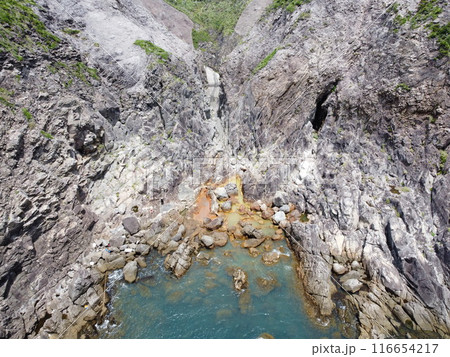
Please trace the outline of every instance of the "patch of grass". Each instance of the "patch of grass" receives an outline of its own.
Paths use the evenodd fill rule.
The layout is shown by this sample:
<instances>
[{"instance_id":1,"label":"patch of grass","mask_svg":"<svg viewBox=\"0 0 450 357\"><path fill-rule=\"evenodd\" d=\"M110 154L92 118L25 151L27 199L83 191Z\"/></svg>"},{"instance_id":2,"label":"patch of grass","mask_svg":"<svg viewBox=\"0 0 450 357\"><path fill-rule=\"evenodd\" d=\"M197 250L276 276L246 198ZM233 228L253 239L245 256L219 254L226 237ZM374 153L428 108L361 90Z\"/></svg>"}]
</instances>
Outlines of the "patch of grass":
<instances>
[{"instance_id":1,"label":"patch of grass","mask_svg":"<svg viewBox=\"0 0 450 357\"><path fill-rule=\"evenodd\" d=\"M83 62L78 62L66 64L66 63L58 61L48 66L50 73L54 74L62 70L67 74L69 78L64 82L64 87L68 87L73 84L73 79L76 78L89 85L91 84L88 79L89 78L99 81L100 79L97 69L89 67Z\"/></svg>"},{"instance_id":2,"label":"patch of grass","mask_svg":"<svg viewBox=\"0 0 450 357\"><path fill-rule=\"evenodd\" d=\"M446 151L442 150L440 152L440 158L439 173L441 174L445 174L445 165L447 161L448 155Z\"/></svg>"},{"instance_id":3,"label":"patch of grass","mask_svg":"<svg viewBox=\"0 0 450 357\"><path fill-rule=\"evenodd\" d=\"M192 41L198 45L203 42L212 42L216 41L222 36L228 36L232 34L235 26L242 12L248 4L250 0L190 0L165 0L166 2L187 15L193 22L197 24L197 34L192 35L198 37ZM209 34L209 39L206 40L205 32ZM206 41L197 41L199 36Z\"/></svg>"},{"instance_id":4,"label":"patch of grass","mask_svg":"<svg viewBox=\"0 0 450 357\"><path fill-rule=\"evenodd\" d=\"M5 98L1 96L0 97L0 103L5 106L12 109L13 107L14 109L14 104L10 102Z\"/></svg>"},{"instance_id":5,"label":"patch of grass","mask_svg":"<svg viewBox=\"0 0 450 357\"><path fill-rule=\"evenodd\" d=\"M430 24L426 27L431 30L429 37L431 38L435 38L439 46L439 52L441 57L448 56L450 55L450 22L446 22L448 23L444 25L436 24Z\"/></svg>"},{"instance_id":6,"label":"patch of grass","mask_svg":"<svg viewBox=\"0 0 450 357\"><path fill-rule=\"evenodd\" d=\"M0 88L0 104L1 104L10 109L13 109L14 107L14 103L10 102L10 96L14 95L14 92L1 87Z\"/></svg>"},{"instance_id":7,"label":"patch of grass","mask_svg":"<svg viewBox=\"0 0 450 357\"><path fill-rule=\"evenodd\" d=\"M275 10L280 8L284 8L286 11L291 12L291 13L295 11L297 7L299 7L304 4L310 3L313 0L274 0L272 4L270 5L269 9Z\"/></svg>"},{"instance_id":8,"label":"patch of grass","mask_svg":"<svg viewBox=\"0 0 450 357\"><path fill-rule=\"evenodd\" d=\"M27 108L22 108L22 111L24 116L27 120L29 122L33 121L33 119L32 115Z\"/></svg>"},{"instance_id":9,"label":"patch of grass","mask_svg":"<svg viewBox=\"0 0 450 357\"><path fill-rule=\"evenodd\" d=\"M408 12L405 16L397 15L394 19L395 28L393 32L398 32L398 28L408 23L411 29L416 29L423 25L431 31L429 38L435 38L439 47L440 58L441 57L449 56L450 46L450 21L443 25L436 23L432 23L443 11L440 5L444 1L440 0L421 0L415 12ZM397 13L398 11L398 4L396 4L395 11L390 11Z\"/></svg>"},{"instance_id":10,"label":"patch of grass","mask_svg":"<svg viewBox=\"0 0 450 357\"><path fill-rule=\"evenodd\" d=\"M207 30L199 30L193 29L192 32L192 37L194 48L197 49L199 48L199 44L202 43L206 42L210 42L212 38Z\"/></svg>"},{"instance_id":11,"label":"patch of grass","mask_svg":"<svg viewBox=\"0 0 450 357\"><path fill-rule=\"evenodd\" d=\"M163 49L155 45L149 41L143 40L135 40L134 44L140 47L145 51L147 55L153 54L159 57L161 60L166 61L169 59L170 54Z\"/></svg>"},{"instance_id":12,"label":"patch of grass","mask_svg":"<svg viewBox=\"0 0 450 357\"><path fill-rule=\"evenodd\" d=\"M267 56L253 69L252 73L255 74L266 66L269 62L275 55L278 51L279 49L277 48L274 50Z\"/></svg>"},{"instance_id":13,"label":"patch of grass","mask_svg":"<svg viewBox=\"0 0 450 357\"><path fill-rule=\"evenodd\" d=\"M63 32L70 35L76 35L80 33L80 30L68 28L65 28L61 31Z\"/></svg>"},{"instance_id":14,"label":"patch of grass","mask_svg":"<svg viewBox=\"0 0 450 357\"><path fill-rule=\"evenodd\" d=\"M0 51L9 53L19 61L23 59L23 54L29 51L33 51L39 48L47 51L56 47L59 43L60 39L49 32L39 18L33 11L31 7L38 5L32 0L0 0Z\"/></svg>"},{"instance_id":15,"label":"patch of grass","mask_svg":"<svg viewBox=\"0 0 450 357\"><path fill-rule=\"evenodd\" d=\"M300 220L302 223L306 223L309 222L308 214L305 212L300 215Z\"/></svg>"},{"instance_id":16,"label":"patch of grass","mask_svg":"<svg viewBox=\"0 0 450 357\"><path fill-rule=\"evenodd\" d=\"M399 83L395 88L395 90L401 89L406 91L410 91L411 89L408 85L403 83Z\"/></svg>"},{"instance_id":17,"label":"patch of grass","mask_svg":"<svg viewBox=\"0 0 450 357\"><path fill-rule=\"evenodd\" d=\"M299 15L299 19L304 20L305 20L311 17L311 12L309 11L305 11L307 12L303 12Z\"/></svg>"},{"instance_id":18,"label":"patch of grass","mask_svg":"<svg viewBox=\"0 0 450 357\"><path fill-rule=\"evenodd\" d=\"M388 10L388 12L393 13L398 13L399 8L399 4L398 3L394 3Z\"/></svg>"},{"instance_id":19,"label":"patch of grass","mask_svg":"<svg viewBox=\"0 0 450 357\"><path fill-rule=\"evenodd\" d=\"M41 135L42 135L46 138L51 140L55 138L50 134L46 132L43 130L40 131Z\"/></svg>"}]
</instances>

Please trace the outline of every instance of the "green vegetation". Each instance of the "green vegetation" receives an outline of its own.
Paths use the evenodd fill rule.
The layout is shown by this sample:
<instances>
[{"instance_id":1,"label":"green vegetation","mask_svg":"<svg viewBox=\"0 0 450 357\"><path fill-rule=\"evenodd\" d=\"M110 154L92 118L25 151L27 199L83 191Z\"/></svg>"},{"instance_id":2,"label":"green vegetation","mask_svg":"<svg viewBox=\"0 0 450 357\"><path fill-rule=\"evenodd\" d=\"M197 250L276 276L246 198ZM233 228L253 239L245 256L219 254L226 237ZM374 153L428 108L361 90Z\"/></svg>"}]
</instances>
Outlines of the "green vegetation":
<instances>
[{"instance_id":1,"label":"green vegetation","mask_svg":"<svg viewBox=\"0 0 450 357\"><path fill-rule=\"evenodd\" d=\"M403 83L399 83L395 88L395 90L400 89L402 89L406 91L410 91L412 89L409 86Z\"/></svg>"},{"instance_id":2,"label":"green vegetation","mask_svg":"<svg viewBox=\"0 0 450 357\"><path fill-rule=\"evenodd\" d=\"M304 11L306 12L302 12L299 16L299 19L303 20L307 19L311 17L311 12L309 11Z\"/></svg>"},{"instance_id":3,"label":"green vegetation","mask_svg":"<svg viewBox=\"0 0 450 357\"><path fill-rule=\"evenodd\" d=\"M432 23L443 11L439 5L444 2L441 0L421 0L415 13L409 11L405 16L397 15L394 19L395 28L394 32L398 31L400 26L402 26L408 23L411 29L416 29L423 25L431 31L429 38L435 38L439 46L440 57L449 56L450 46L450 22L444 25ZM395 3L391 9L391 12L398 13L398 4Z\"/></svg>"},{"instance_id":4,"label":"green vegetation","mask_svg":"<svg viewBox=\"0 0 450 357\"><path fill-rule=\"evenodd\" d=\"M275 55L279 49L280 48L277 48L274 50L267 56L253 69L252 73L255 74L266 66L269 62Z\"/></svg>"},{"instance_id":5,"label":"green vegetation","mask_svg":"<svg viewBox=\"0 0 450 357\"><path fill-rule=\"evenodd\" d=\"M0 104L1 104L10 109L13 109L14 107L14 103L10 102L10 96L11 96L15 93L11 91L8 91L7 89L0 87Z\"/></svg>"},{"instance_id":6,"label":"green vegetation","mask_svg":"<svg viewBox=\"0 0 450 357\"><path fill-rule=\"evenodd\" d=\"M430 24L426 27L431 30L429 37L431 38L435 38L439 46L440 57L450 56L450 21L446 25L434 24Z\"/></svg>"},{"instance_id":7,"label":"green vegetation","mask_svg":"<svg viewBox=\"0 0 450 357\"><path fill-rule=\"evenodd\" d=\"M19 61L23 59L24 52L36 50L37 47L47 51L56 47L59 43L60 39L49 32L30 7L36 5L33 0L0 0L0 52L4 52L9 53ZM37 35L38 39L30 37L34 34Z\"/></svg>"},{"instance_id":8,"label":"green vegetation","mask_svg":"<svg viewBox=\"0 0 450 357\"><path fill-rule=\"evenodd\" d=\"M89 85L91 84L88 79L89 77L95 80L99 81L100 79L97 69L89 67L85 64L83 62L79 62L68 64L59 61L54 63L48 67L50 72L54 74L62 70L63 70L68 74L69 78L65 82L65 87L69 86L73 83L73 79L76 78Z\"/></svg>"},{"instance_id":9,"label":"green vegetation","mask_svg":"<svg viewBox=\"0 0 450 357\"><path fill-rule=\"evenodd\" d=\"M198 31L195 29L193 29L192 32L192 37L194 48L197 49L199 48L199 44L202 43L206 42L210 42L212 38L211 37L208 31L204 30L200 30Z\"/></svg>"},{"instance_id":10,"label":"green vegetation","mask_svg":"<svg viewBox=\"0 0 450 357\"><path fill-rule=\"evenodd\" d=\"M52 140L50 139L54 139L54 137L50 134L46 132L43 130L41 130L40 133L46 138Z\"/></svg>"},{"instance_id":11,"label":"green vegetation","mask_svg":"<svg viewBox=\"0 0 450 357\"><path fill-rule=\"evenodd\" d=\"M62 30L65 33L71 35L76 35L80 33L80 30L73 29L69 28L66 28Z\"/></svg>"},{"instance_id":12,"label":"green vegetation","mask_svg":"<svg viewBox=\"0 0 450 357\"><path fill-rule=\"evenodd\" d=\"M387 11L391 13L398 13L399 8L399 4L397 3L395 3L391 5Z\"/></svg>"},{"instance_id":13,"label":"green vegetation","mask_svg":"<svg viewBox=\"0 0 450 357\"><path fill-rule=\"evenodd\" d=\"M193 22L197 24L197 28L192 32L194 45L198 47L201 43L218 41L221 36L228 36L232 34L235 26L242 12L250 1L248 0L186 0L166 0L166 2L187 15Z\"/></svg>"},{"instance_id":14,"label":"green vegetation","mask_svg":"<svg viewBox=\"0 0 450 357\"><path fill-rule=\"evenodd\" d=\"M170 54L163 49L155 45L149 41L143 40L135 40L134 44L140 47L145 51L147 55L153 54L159 57L161 60L166 61L169 59Z\"/></svg>"},{"instance_id":15,"label":"green vegetation","mask_svg":"<svg viewBox=\"0 0 450 357\"><path fill-rule=\"evenodd\" d=\"M33 120L32 114L31 114L27 108L22 108L22 111L24 116L27 120L28 122L32 122Z\"/></svg>"},{"instance_id":16,"label":"green vegetation","mask_svg":"<svg viewBox=\"0 0 450 357\"><path fill-rule=\"evenodd\" d=\"M308 216L306 212L305 212L301 214L300 217L300 221L304 223L310 222L309 221L309 220Z\"/></svg>"},{"instance_id":17,"label":"green vegetation","mask_svg":"<svg viewBox=\"0 0 450 357\"><path fill-rule=\"evenodd\" d=\"M304 4L310 3L312 1L310 0L274 0L272 4L269 8L274 10L279 8L283 8L287 11L293 13L296 9L296 8Z\"/></svg>"},{"instance_id":18,"label":"green vegetation","mask_svg":"<svg viewBox=\"0 0 450 357\"><path fill-rule=\"evenodd\" d=\"M445 172L445 165L447 161L448 156L446 152L447 151L441 150L440 153L440 159L439 172L440 174L444 174Z\"/></svg>"}]
</instances>

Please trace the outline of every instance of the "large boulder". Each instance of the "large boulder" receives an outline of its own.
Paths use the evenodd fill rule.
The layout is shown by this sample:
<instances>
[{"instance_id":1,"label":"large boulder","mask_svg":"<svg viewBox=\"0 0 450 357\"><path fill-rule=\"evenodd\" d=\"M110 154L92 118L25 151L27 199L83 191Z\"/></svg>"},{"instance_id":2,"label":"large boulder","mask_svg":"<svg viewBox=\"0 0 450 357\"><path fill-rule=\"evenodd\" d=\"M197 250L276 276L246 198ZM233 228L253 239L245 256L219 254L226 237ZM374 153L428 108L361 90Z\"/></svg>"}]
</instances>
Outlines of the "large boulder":
<instances>
[{"instance_id":1,"label":"large boulder","mask_svg":"<svg viewBox=\"0 0 450 357\"><path fill-rule=\"evenodd\" d=\"M337 263L333 263L332 268L334 273L340 275L344 274L347 270L342 264Z\"/></svg>"},{"instance_id":2,"label":"large boulder","mask_svg":"<svg viewBox=\"0 0 450 357\"><path fill-rule=\"evenodd\" d=\"M123 271L124 278L127 282L132 283L136 280L137 277L138 265L136 261L132 261L130 262L129 262L124 266Z\"/></svg>"},{"instance_id":3,"label":"large boulder","mask_svg":"<svg viewBox=\"0 0 450 357\"><path fill-rule=\"evenodd\" d=\"M203 235L200 240L201 240L202 244L206 247L210 249L214 248L214 245L215 241L213 237L207 235Z\"/></svg>"},{"instance_id":4,"label":"large boulder","mask_svg":"<svg viewBox=\"0 0 450 357\"><path fill-rule=\"evenodd\" d=\"M219 187L214 190L214 194L215 194L218 200L224 200L229 198L225 187Z\"/></svg>"},{"instance_id":5,"label":"large boulder","mask_svg":"<svg viewBox=\"0 0 450 357\"><path fill-rule=\"evenodd\" d=\"M137 254L144 255L148 255L150 251L150 246L146 244L137 244L137 245L135 250Z\"/></svg>"},{"instance_id":6,"label":"large boulder","mask_svg":"<svg viewBox=\"0 0 450 357\"><path fill-rule=\"evenodd\" d=\"M107 271L115 270L120 269L124 267L126 262L125 258L123 256L119 256L110 262L105 261L101 261L97 266L97 268L100 272L104 273Z\"/></svg>"},{"instance_id":7,"label":"large boulder","mask_svg":"<svg viewBox=\"0 0 450 357\"><path fill-rule=\"evenodd\" d=\"M281 222L286 220L286 216L284 212L280 210L281 211L276 212L272 217L272 219L276 224L280 224Z\"/></svg>"},{"instance_id":8,"label":"large boulder","mask_svg":"<svg viewBox=\"0 0 450 357\"><path fill-rule=\"evenodd\" d=\"M122 224L125 230L131 235L133 235L140 231L140 224L137 218L133 216L123 219Z\"/></svg>"},{"instance_id":9,"label":"large boulder","mask_svg":"<svg viewBox=\"0 0 450 357\"><path fill-rule=\"evenodd\" d=\"M223 223L223 219L222 217L218 217L214 219L206 222L205 225L205 227L209 230L213 230L217 229L221 227Z\"/></svg>"},{"instance_id":10,"label":"large boulder","mask_svg":"<svg viewBox=\"0 0 450 357\"><path fill-rule=\"evenodd\" d=\"M110 246L112 247L116 247L118 248L125 244L125 237L123 236L115 236L117 237L112 237L109 241Z\"/></svg>"},{"instance_id":11,"label":"large boulder","mask_svg":"<svg viewBox=\"0 0 450 357\"><path fill-rule=\"evenodd\" d=\"M214 242L214 246L221 247L225 246L227 244L228 240L228 234L225 232L214 232L213 234Z\"/></svg>"},{"instance_id":12,"label":"large boulder","mask_svg":"<svg viewBox=\"0 0 450 357\"><path fill-rule=\"evenodd\" d=\"M185 225L181 224L178 229L176 234L172 237L172 240L177 242L181 240L186 231Z\"/></svg>"},{"instance_id":13,"label":"large boulder","mask_svg":"<svg viewBox=\"0 0 450 357\"><path fill-rule=\"evenodd\" d=\"M355 279L352 278L345 281L342 285L343 289L347 291L347 292L351 292L354 293L360 290L363 285L359 280Z\"/></svg>"},{"instance_id":14,"label":"large boulder","mask_svg":"<svg viewBox=\"0 0 450 357\"><path fill-rule=\"evenodd\" d=\"M259 239L263 238L263 233L259 230L255 228L250 224L247 224L243 226L241 232L246 236L250 238Z\"/></svg>"}]
</instances>

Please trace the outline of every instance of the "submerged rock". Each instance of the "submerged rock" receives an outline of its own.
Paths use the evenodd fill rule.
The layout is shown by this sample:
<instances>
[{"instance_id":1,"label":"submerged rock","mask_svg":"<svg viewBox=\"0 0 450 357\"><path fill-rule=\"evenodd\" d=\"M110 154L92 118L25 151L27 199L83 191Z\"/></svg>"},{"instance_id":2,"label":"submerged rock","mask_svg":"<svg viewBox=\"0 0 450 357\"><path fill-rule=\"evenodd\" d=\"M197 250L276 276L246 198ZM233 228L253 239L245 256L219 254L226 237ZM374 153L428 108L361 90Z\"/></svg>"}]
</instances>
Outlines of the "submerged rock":
<instances>
[{"instance_id":1,"label":"submerged rock","mask_svg":"<svg viewBox=\"0 0 450 357\"><path fill-rule=\"evenodd\" d=\"M276 251L272 251L270 252L266 252L262 255L262 259L265 264L270 265L275 264L279 261L280 257L280 254Z\"/></svg>"},{"instance_id":2,"label":"submerged rock","mask_svg":"<svg viewBox=\"0 0 450 357\"><path fill-rule=\"evenodd\" d=\"M233 282L235 290L240 291L242 291L247 288L248 284L248 278L246 272L244 271L240 268L236 268L233 273Z\"/></svg>"},{"instance_id":3,"label":"submerged rock","mask_svg":"<svg viewBox=\"0 0 450 357\"><path fill-rule=\"evenodd\" d=\"M241 246L244 248L255 248L262 244L265 240L265 237L261 237L263 238L255 239L248 239L243 242L242 242Z\"/></svg>"},{"instance_id":4,"label":"submerged rock","mask_svg":"<svg viewBox=\"0 0 450 357\"><path fill-rule=\"evenodd\" d=\"M273 277L269 277L265 278L261 277L258 277L256 280L257 283L259 288L266 294L270 293L273 290L279 285L278 281Z\"/></svg>"},{"instance_id":5,"label":"submerged rock","mask_svg":"<svg viewBox=\"0 0 450 357\"><path fill-rule=\"evenodd\" d=\"M274 338L271 334L265 333L263 333L257 338L262 339L274 339Z\"/></svg>"}]
</instances>

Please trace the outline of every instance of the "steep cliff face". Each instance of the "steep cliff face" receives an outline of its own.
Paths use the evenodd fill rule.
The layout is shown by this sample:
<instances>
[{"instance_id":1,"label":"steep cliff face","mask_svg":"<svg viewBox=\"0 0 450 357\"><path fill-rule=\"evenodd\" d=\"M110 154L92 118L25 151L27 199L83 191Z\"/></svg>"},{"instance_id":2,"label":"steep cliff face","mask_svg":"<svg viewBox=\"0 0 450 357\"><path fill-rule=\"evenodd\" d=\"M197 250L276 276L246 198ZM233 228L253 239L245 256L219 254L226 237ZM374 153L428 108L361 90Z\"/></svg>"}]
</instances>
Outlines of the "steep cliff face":
<instances>
[{"instance_id":1,"label":"steep cliff face","mask_svg":"<svg viewBox=\"0 0 450 357\"><path fill-rule=\"evenodd\" d=\"M54 41L53 50L26 42L17 50L2 44L0 62L1 158L0 301L0 337L80 337L85 324L104 312L104 276L90 263L111 262L98 247L113 240L133 245L155 235L154 220L158 213L192 205L196 190L209 179L217 180L238 172L243 178L246 197L269 200L281 190L304 216L285 227L299 258L306 290L322 315L329 315L336 306L331 294L343 288L336 267L353 270L364 287L345 297L350 317L359 319L362 337L378 337L408 333L448 336L450 327L449 256L449 131L448 56L440 54L438 40L427 38L434 24L445 24L450 9L443 1L426 2L441 9L429 16L413 17L421 11L419 1L380 2L362 1L303 1L301 6L290 6L288 1L252 1L237 22L236 31L215 54L239 44L222 59L194 50L190 35L194 25L188 17L159 0L60 1L38 0L39 8L26 1L7 1L31 6L58 41L29 28L25 33L34 43ZM141 232L133 235L123 218L138 217ZM14 23L7 34L19 44ZM203 66L221 63L216 72Z\"/></svg>"}]
</instances>

